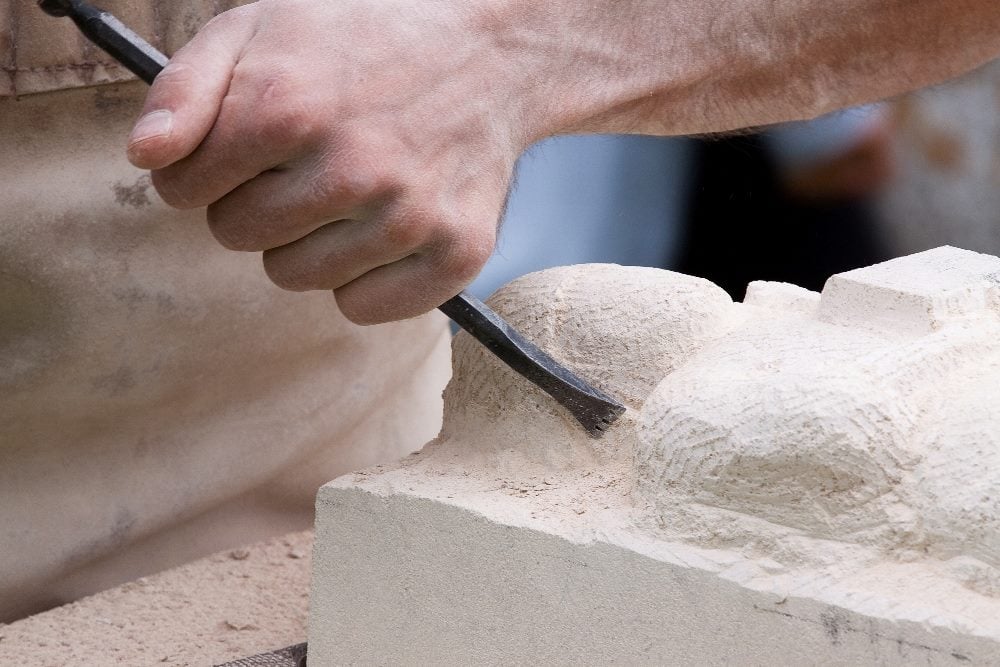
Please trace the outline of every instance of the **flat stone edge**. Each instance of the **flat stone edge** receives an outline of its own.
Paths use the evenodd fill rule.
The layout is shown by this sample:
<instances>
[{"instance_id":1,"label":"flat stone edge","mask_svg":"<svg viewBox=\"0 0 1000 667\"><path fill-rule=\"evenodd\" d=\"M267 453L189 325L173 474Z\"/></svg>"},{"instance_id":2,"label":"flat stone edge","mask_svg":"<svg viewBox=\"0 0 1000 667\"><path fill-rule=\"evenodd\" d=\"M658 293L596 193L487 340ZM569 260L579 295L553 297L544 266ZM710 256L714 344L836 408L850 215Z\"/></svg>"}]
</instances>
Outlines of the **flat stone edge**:
<instances>
[{"instance_id":1,"label":"flat stone edge","mask_svg":"<svg viewBox=\"0 0 1000 667\"><path fill-rule=\"evenodd\" d=\"M700 569L669 563L605 542L581 544L536 529L504 525L456 505L399 492L376 493L342 484L324 487L318 497L309 640L313 665L438 661L443 663L549 661L559 664L581 661L734 663L913 664L948 665L1000 663L1000 645L990 640L904 622L867 616L815 600L754 591Z\"/></svg>"}]
</instances>

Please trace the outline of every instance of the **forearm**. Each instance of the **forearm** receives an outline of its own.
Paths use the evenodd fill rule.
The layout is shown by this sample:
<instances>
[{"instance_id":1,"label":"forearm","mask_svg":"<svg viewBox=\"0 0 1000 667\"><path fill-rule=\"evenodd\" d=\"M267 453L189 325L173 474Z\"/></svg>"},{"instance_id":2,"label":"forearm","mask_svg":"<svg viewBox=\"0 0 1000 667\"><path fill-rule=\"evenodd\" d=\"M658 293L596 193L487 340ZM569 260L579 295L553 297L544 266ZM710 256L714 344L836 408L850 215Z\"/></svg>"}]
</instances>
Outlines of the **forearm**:
<instances>
[{"instance_id":1,"label":"forearm","mask_svg":"<svg viewBox=\"0 0 1000 667\"><path fill-rule=\"evenodd\" d=\"M716 132L812 117L837 108L882 99L960 74L1000 55L1000 5L994 0L845 0L837 3L824 0L559 0L545 3L513 3L509 14L495 16L504 29L492 26L512 62L522 63L523 73L537 89L534 93L540 135L579 131L645 133L671 135Z\"/></svg>"},{"instance_id":2,"label":"forearm","mask_svg":"<svg viewBox=\"0 0 1000 667\"><path fill-rule=\"evenodd\" d=\"M440 0L418 4L405 0L260 0L214 20L173 57L153 86L128 148L133 164L153 170L153 183L167 202L180 207L208 206L209 225L218 240L231 250L264 251L264 268L275 283L292 290L333 289L342 312L358 324L412 317L446 301L470 282L491 253L514 162L527 145L552 134L576 132L627 132L671 135L717 132L818 115L831 109L890 96L964 71L1000 53L1000 13L994 0L478 0Z\"/></svg>"}]
</instances>

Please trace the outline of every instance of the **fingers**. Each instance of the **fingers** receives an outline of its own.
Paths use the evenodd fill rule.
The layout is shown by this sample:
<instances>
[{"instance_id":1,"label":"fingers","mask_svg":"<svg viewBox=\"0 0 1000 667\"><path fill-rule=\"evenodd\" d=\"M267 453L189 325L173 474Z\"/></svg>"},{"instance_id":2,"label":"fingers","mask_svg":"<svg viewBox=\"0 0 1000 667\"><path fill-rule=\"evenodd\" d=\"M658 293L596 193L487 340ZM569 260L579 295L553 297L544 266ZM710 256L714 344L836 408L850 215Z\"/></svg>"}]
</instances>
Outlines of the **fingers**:
<instances>
[{"instance_id":1,"label":"fingers","mask_svg":"<svg viewBox=\"0 0 1000 667\"><path fill-rule=\"evenodd\" d=\"M414 253L420 244L388 242L382 225L364 220L341 220L329 223L296 242L269 250L264 253L264 267L270 279L280 287L294 291L321 289L336 289L380 266L400 260Z\"/></svg>"},{"instance_id":2,"label":"fingers","mask_svg":"<svg viewBox=\"0 0 1000 667\"><path fill-rule=\"evenodd\" d=\"M294 77L283 72L281 64L270 67L258 65L253 75L234 75L212 128L190 155L153 173L153 184L167 203L178 208L191 208L205 206L217 201L241 185L274 168L295 168L305 174L304 165L294 165L297 159L315 149L313 139L322 117L308 111L302 101L305 95L295 89Z\"/></svg>"},{"instance_id":3,"label":"fingers","mask_svg":"<svg viewBox=\"0 0 1000 667\"><path fill-rule=\"evenodd\" d=\"M357 324L368 325L415 317L435 308L460 292L475 276L490 254L488 248L478 248L471 251L454 248L454 254L415 254L397 262L379 267L334 290L338 306L346 317Z\"/></svg>"},{"instance_id":4,"label":"fingers","mask_svg":"<svg viewBox=\"0 0 1000 667\"><path fill-rule=\"evenodd\" d=\"M276 285L292 291L333 290L344 315L358 324L371 324L415 316L434 308L456 294L475 277L492 252L496 234L496 197L471 189L423 195L390 174L376 162L355 158L346 163L331 164L320 158L320 167L302 164L293 169L263 173L208 207L209 226L218 241L227 248L245 251L264 251L263 262L267 275ZM436 201L440 206L428 207L427 203Z\"/></svg>"},{"instance_id":5,"label":"fingers","mask_svg":"<svg viewBox=\"0 0 1000 667\"><path fill-rule=\"evenodd\" d=\"M243 251L262 251L290 244L309 235L316 230L333 221L371 217L391 191L374 176L365 176L360 168L347 170L317 169L301 166L293 169L266 172L241 185L223 198L208 206L207 219L213 235L227 249Z\"/></svg>"},{"instance_id":6,"label":"fingers","mask_svg":"<svg viewBox=\"0 0 1000 667\"><path fill-rule=\"evenodd\" d=\"M128 140L128 158L136 167L147 169L159 169L186 157L196 149L212 128L228 88L232 73L243 47L253 34L254 21L248 19L253 9L252 5L227 12L210 21L195 38L175 55L154 82L147 97L143 111Z\"/></svg>"},{"instance_id":7,"label":"fingers","mask_svg":"<svg viewBox=\"0 0 1000 667\"><path fill-rule=\"evenodd\" d=\"M458 220L431 222L417 214L387 216L370 220L346 220L327 224L299 241L264 252L264 268L271 280L281 287L293 290L332 289L344 315L357 324L372 324L413 317L434 308L459 292L475 277L491 253L495 242L495 225L464 225ZM482 227L489 231L484 234L477 233Z\"/></svg>"},{"instance_id":8,"label":"fingers","mask_svg":"<svg viewBox=\"0 0 1000 667\"><path fill-rule=\"evenodd\" d=\"M481 112L481 100L466 104L464 97L441 99L443 82L452 82L465 67L450 61L443 74L424 76L422 64L399 73L400 59L377 40L352 41L354 21L366 18L338 3L261 1L221 15L175 56L151 88L144 111L129 140L129 157L136 166L151 169L154 184L165 202L179 208L207 206L210 229L223 246L239 251L264 251L264 268L275 283L292 290L333 289L344 313L358 323L372 323L413 316L437 306L461 290L484 264L495 242L495 222L518 147ZM363 34L380 34L384 23L374 21ZM413 53L408 31L403 31L404 55Z\"/></svg>"}]
</instances>

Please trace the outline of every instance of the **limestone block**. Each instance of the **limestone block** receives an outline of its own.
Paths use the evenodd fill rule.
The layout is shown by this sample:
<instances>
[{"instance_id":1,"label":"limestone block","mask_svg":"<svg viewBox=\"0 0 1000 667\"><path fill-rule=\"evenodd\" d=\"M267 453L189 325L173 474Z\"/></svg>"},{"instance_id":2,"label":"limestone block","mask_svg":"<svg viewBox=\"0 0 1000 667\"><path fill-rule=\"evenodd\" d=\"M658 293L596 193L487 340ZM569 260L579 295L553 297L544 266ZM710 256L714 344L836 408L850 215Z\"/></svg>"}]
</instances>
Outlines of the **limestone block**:
<instances>
[{"instance_id":1,"label":"limestone block","mask_svg":"<svg viewBox=\"0 0 1000 667\"><path fill-rule=\"evenodd\" d=\"M937 330L948 320L974 318L986 312L996 316L1000 291L1000 259L989 255L968 252L949 247L942 247L912 256L833 276L824 288L820 318L832 322L840 322L864 328L883 326L895 330L919 335Z\"/></svg>"},{"instance_id":2,"label":"limestone block","mask_svg":"<svg viewBox=\"0 0 1000 667\"><path fill-rule=\"evenodd\" d=\"M394 465L336 479L319 492L309 641L311 664L375 663L804 664L1000 664L1000 311L996 280L1000 259L948 247L833 276L820 296L789 285L754 283L741 305L707 281L659 270L593 265L550 270L519 279L493 296L492 305L555 357L627 403L629 411L602 440L589 439L559 407L464 335L456 337L442 433L420 453Z\"/></svg>"}]
</instances>

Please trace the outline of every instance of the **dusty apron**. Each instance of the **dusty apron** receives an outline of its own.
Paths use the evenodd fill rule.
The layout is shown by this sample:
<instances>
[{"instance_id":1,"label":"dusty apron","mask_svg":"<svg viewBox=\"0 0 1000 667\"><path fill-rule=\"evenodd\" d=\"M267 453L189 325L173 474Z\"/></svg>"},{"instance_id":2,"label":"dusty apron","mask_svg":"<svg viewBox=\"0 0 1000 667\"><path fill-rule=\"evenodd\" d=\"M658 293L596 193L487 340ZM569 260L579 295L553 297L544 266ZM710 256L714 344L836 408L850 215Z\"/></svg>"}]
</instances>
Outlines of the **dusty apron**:
<instances>
[{"instance_id":1,"label":"dusty apron","mask_svg":"<svg viewBox=\"0 0 1000 667\"><path fill-rule=\"evenodd\" d=\"M225 251L210 238L201 211L173 212L159 201L146 176L125 161L124 142L146 89L86 44L68 21L46 17L29 0L0 0L0 463L0 622L211 552L310 525L315 488L338 474L412 451L436 434L440 417L440 394L449 371L447 329L440 314L380 327L360 328L342 318L330 293L295 294L278 290L264 277L259 255ZM106 2L102 3L170 54L226 2Z\"/></svg>"}]
</instances>

